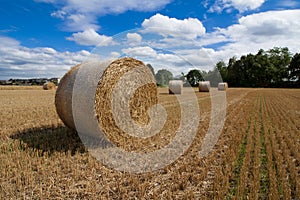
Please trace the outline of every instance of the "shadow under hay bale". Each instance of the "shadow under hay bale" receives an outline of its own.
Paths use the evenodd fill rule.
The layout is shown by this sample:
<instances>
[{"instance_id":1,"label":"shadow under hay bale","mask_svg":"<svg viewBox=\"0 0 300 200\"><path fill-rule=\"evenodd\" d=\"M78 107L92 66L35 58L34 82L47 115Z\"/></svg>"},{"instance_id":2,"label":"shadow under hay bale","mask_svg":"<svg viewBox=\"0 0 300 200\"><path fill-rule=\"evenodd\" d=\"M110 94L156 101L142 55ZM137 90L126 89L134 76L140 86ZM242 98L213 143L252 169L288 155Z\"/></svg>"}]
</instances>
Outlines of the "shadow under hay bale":
<instances>
[{"instance_id":1,"label":"shadow under hay bale","mask_svg":"<svg viewBox=\"0 0 300 200\"><path fill-rule=\"evenodd\" d=\"M71 155L73 155L77 152L82 153L86 152L85 146L84 146L76 132L63 126L55 127L51 127L42 127L27 129L21 132L16 133L10 136L11 139L20 140L20 148L25 149L30 148L34 150L38 150L42 152L42 154L47 153L49 156L55 152L71 152Z\"/></svg>"}]
</instances>

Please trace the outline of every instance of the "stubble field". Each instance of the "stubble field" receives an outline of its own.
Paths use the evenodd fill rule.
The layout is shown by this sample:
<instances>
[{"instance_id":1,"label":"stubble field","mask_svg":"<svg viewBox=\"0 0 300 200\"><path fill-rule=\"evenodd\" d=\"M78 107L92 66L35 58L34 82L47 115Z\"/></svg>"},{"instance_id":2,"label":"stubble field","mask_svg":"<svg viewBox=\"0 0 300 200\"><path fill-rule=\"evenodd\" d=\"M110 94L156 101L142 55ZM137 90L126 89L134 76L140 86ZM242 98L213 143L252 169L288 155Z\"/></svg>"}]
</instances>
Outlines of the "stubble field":
<instances>
[{"instance_id":1,"label":"stubble field","mask_svg":"<svg viewBox=\"0 0 300 200\"><path fill-rule=\"evenodd\" d=\"M204 137L209 127L211 101L208 93L196 93L199 102L201 119L195 139L187 152L172 164L158 171L141 174L124 173L107 168L89 154L75 132L65 127L57 115L54 104L55 90L44 91L39 87L0 87L0 199L214 199L300 199L300 89L255 89L231 88L226 92L227 104L226 120L220 137L212 152L205 157L201 158L199 152ZM165 106L168 116L168 120L164 129L156 139L145 141L120 142L119 146L128 150L155 150L165 145L172 139L174 131L179 124L180 111L175 97L167 94L167 89L159 88L159 102Z\"/></svg>"}]
</instances>

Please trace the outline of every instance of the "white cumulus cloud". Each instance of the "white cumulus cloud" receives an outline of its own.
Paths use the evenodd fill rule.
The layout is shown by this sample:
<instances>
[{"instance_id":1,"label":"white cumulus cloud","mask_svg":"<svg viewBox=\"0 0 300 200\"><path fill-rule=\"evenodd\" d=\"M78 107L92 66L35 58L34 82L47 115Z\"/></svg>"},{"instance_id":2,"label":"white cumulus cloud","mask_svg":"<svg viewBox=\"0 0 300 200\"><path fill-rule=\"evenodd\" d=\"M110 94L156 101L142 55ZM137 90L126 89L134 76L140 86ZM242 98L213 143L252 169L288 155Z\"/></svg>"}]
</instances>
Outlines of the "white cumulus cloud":
<instances>
[{"instance_id":1,"label":"white cumulus cloud","mask_svg":"<svg viewBox=\"0 0 300 200\"><path fill-rule=\"evenodd\" d=\"M138 47L130 47L125 49L121 49L123 50L121 51L129 56L136 57L155 57L157 55L155 50L150 47L146 46L140 46Z\"/></svg>"},{"instance_id":2,"label":"white cumulus cloud","mask_svg":"<svg viewBox=\"0 0 300 200\"><path fill-rule=\"evenodd\" d=\"M300 10L287 10L283 11L271 11L244 16L239 19L239 24L235 24L225 29L220 29L219 32L221 35L225 35L232 43L224 47L232 46L238 46L244 50L247 50L256 46L257 50L260 48L272 48L275 46L284 46L288 47L293 50L298 49L298 45L300 42L299 33L300 35L300 20L294 20L300 18Z\"/></svg>"},{"instance_id":3,"label":"white cumulus cloud","mask_svg":"<svg viewBox=\"0 0 300 200\"><path fill-rule=\"evenodd\" d=\"M88 28L93 28L97 31L99 27L100 28L97 24L97 17L109 14L119 14L123 13L127 11L141 11L139 12L148 11L155 11L162 8L171 2L173 0L161 0L157 1L149 0L129 0L125 1L115 0L90 0L86 1L78 0L67 0L63 1L55 0L36 0L37 2L52 3L56 5L59 9L53 12L51 15L58 18L65 20L65 28L71 31L82 31Z\"/></svg>"},{"instance_id":4,"label":"white cumulus cloud","mask_svg":"<svg viewBox=\"0 0 300 200\"><path fill-rule=\"evenodd\" d=\"M122 49L122 53L128 56L141 60L146 63L150 63L156 71L160 69L167 69L169 70L176 75L180 74L182 72L187 72L187 66L191 67L190 63L188 63L186 59L183 58L182 53L180 56L169 52L161 52L154 49L148 46L140 46L136 47L131 47ZM200 61L203 57L204 56L198 58L200 58ZM199 62L199 60L196 61Z\"/></svg>"},{"instance_id":5,"label":"white cumulus cloud","mask_svg":"<svg viewBox=\"0 0 300 200\"><path fill-rule=\"evenodd\" d=\"M136 33L128 33L126 34L127 40L127 41L131 46L140 44L142 40L142 36L140 34Z\"/></svg>"},{"instance_id":6,"label":"white cumulus cloud","mask_svg":"<svg viewBox=\"0 0 300 200\"><path fill-rule=\"evenodd\" d=\"M31 78L44 77L48 78L55 77L60 77L70 69L74 65L82 62L86 60L91 57L91 53L87 51L83 50L76 52L59 52L52 48L48 47L42 47L30 48L20 45L19 41L12 38L0 36L1 45L0 46L0 79L19 78Z\"/></svg>"},{"instance_id":7,"label":"white cumulus cloud","mask_svg":"<svg viewBox=\"0 0 300 200\"><path fill-rule=\"evenodd\" d=\"M245 16L243 16L239 19L237 24L234 24L226 28L217 28L214 32L206 34L205 36L198 41L198 42L208 49L211 44L216 47L208 54L214 63L222 59L227 62L231 56L236 56L238 57L250 53L257 53L259 49L267 50L276 47L288 47L292 54L299 52L300 37L299 39L300 31L300 21L296 19L300 18L300 10L284 10L280 11L272 11L257 13Z\"/></svg>"},{"instance_id":8,"label":"white cumulus cloud","mask_svg":"<svg viewBox=\"0 0 300 200\"><path fill-rule=\"evenodd\" d=\"M199 20L195 18L191 18L180 20L175 18L171 18L160 14L157 14L147 19L146 18L142 24L143 30L144 28L143 32L156 33L165 37L177 37L181 38L194 39L205 34L205 29L203 25Z\"/></svg>"},{"instance_id":9,"label":"white cumulus cloud","mask_svg":"<svg viewBox=\"0 0 300 200\"><path fill-rule=\"evenodd\" d=\"M231 8L235 8L236 9L240 11L238 12L243 12L249 10L254 10L260 7L266 0L216 0L214 4L210 7L209 11L212 12L223 12L221 11L226 10L230 11Z\"/></svg>"},{"instance_id":10,"label":"white cumulus cloud","mask_svg":"<svg viewBox=\"0 0 300 200\"><path fill-rule=\"evenodd\" d=\"M91 29L88 29L84 31L83 32L73 33L71 37L67 37L67 40L73 41L77 43L78 44L88 46L106 46L113 43L113 38L108 36L103 35L99 35L95 30Z\"/></svg>"}]
</instances>

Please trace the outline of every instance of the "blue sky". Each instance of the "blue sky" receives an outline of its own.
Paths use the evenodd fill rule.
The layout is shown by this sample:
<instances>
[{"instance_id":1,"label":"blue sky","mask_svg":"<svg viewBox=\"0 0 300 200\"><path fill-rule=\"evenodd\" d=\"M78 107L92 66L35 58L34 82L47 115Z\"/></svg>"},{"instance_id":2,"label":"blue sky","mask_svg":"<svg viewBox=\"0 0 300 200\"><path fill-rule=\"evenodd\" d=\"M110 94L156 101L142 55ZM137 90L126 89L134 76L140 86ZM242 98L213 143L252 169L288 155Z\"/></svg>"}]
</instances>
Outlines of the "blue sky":
<instances>
[{"instance_id":1,"label":"blue sky","mask_svg":"<svg viewBox=\"0 0 300 200\"><path fill-rule=\"evenodd\" d=\"M122 56L130 56L152 64L155 70L163 68L169 69L175 75L186 72L192 68L207 70L212 68L216 62L222 60L227 61L229 57L250 53L255 53L261 48L266 50L275 47L288 47L292 53L299 52L300 36L300 4L298 0L250 0L246 1L238 0L158 0L132 0L128 1L108 0L91 0L87 1L79 0L1 0L0 15L0 79L44 77L60 77L71 67L76 64L95 57L102 59L115 58Z\"/></svg>"}]
</instances>

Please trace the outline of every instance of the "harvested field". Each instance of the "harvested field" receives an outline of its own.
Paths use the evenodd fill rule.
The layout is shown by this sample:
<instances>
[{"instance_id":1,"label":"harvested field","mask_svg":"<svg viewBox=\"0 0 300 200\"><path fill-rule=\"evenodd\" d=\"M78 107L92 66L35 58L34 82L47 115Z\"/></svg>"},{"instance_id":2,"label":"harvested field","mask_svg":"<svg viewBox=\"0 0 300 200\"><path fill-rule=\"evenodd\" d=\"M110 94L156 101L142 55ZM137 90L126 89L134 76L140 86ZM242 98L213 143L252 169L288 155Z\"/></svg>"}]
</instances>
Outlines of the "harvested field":
<instances>
[{"instance_id":1,"label":"harvested field","mask_svg":"<svg viewBox=\"0 0 300 200\"><path fill-rule=\"evenodd\" d=\"M227 113L224 128L214 149L207 157L201 158L199 152L204 137L208 129L210 117L210 94L198 92L198 88L194 88L200 107L200 123L196 137L188 151L172 164L158 171L142 174L134 174L119 172L104 166L87 152L76 133L64 125L57 115L54 104L55 90L44 90L40 87L0 87L0 199L156 199L262 199L300 199L300 89L259 89L229 88L226 93L227 99ZM175 95L169 95L168 88L159 88L158 100L166 109L168 116L168 120L158 138L148 141L139 141L142 145L131 147L134 141L118 145L125 149L142 151L158 149L167 144L174 135L174 131L179 125L180 110Z\"/></svg>"}]
</instances>

